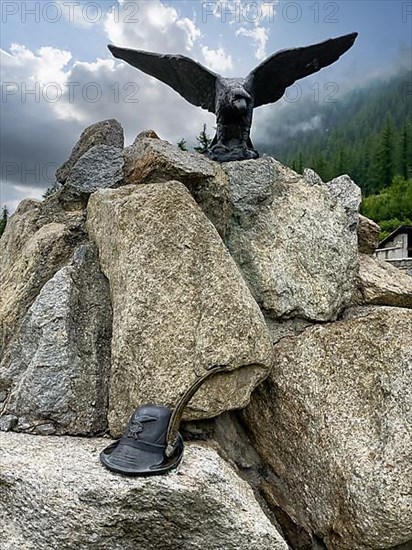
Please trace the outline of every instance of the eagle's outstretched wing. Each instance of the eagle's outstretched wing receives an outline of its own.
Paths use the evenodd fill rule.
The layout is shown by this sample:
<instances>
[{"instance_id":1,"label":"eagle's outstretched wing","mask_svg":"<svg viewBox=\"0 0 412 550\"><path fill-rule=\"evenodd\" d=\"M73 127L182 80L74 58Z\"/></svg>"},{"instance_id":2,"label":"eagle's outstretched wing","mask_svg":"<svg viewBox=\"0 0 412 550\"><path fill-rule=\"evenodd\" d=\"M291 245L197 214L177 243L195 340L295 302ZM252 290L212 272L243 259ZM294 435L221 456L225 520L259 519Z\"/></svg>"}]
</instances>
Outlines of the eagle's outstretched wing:
<instances>
[{"instance_id":1,"label":"eagle's outstretched wing","mask_svg":"<svg viewBox=\"0 0 412 550\"><path fill-rule=\"evenodd\" d=\"M107 45L114 57L124 60L131 65L169 85L171 87L188 101L194 105L199 106L213 113L215 112L215 95L217 75L197 62L187 57L179 55L165 55L144 51L125 48L121 48L111 45Z\"/></svg>"},{"instance_id":2,"label":"eagle's outstretched wing","mask_svg":"<svg viewBox=\"0 0 412 550\"><path fill-rule=\"evenodd\" d=\"M334 62L353 45L358 33L353 33L336 38L327 40L311 46L279 51L266 59L247 76L244 87L254 98L254 107L277 101L282 97L287 87L291 86L295 81L318 71Z\"/></svg>"}]
</instances>

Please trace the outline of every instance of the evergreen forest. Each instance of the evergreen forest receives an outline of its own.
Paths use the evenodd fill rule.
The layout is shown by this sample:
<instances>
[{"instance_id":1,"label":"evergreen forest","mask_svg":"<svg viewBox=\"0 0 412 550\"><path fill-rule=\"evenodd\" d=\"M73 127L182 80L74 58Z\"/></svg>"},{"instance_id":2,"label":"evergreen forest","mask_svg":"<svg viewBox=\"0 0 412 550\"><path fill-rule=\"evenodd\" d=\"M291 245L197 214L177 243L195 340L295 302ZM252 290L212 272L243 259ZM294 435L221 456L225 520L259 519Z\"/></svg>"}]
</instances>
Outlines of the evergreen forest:
<instances>
[{"instance_id":1,"label":"evergreen forest","mask_svg":"<svg viewBox=\"0 0 412 550\"><path fill-rule=\"evenodd\" d=\"M375 81L369 85L357 88L345 94L336 102L315 102L309 98L278 112L273 121L273 129L266 137L266 144L258 144L259 149L271 155L300 173L306 168L313 168L325 182L346 172L361 188L363 197L361 212L381 225L383 238L400 225L412 223L412 72L405 72L385 81Z\"/></svg>"}]
</instances>

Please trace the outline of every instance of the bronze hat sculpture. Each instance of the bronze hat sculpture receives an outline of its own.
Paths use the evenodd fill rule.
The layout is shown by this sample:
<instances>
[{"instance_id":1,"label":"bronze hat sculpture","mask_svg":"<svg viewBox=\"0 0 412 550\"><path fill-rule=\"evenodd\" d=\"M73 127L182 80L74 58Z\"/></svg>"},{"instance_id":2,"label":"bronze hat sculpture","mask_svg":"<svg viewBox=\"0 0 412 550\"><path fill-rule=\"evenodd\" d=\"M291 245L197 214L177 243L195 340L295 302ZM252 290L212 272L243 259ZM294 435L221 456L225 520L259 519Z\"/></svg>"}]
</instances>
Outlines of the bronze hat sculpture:
<instances>
[{"instance_id":1,"label":"bronze hat sculpture","mask_svg":"<svg viewBox=\"0 0 412 550\"><path fill-rule=\"evenodd\" d=\"M183 455L183 439L178 431L184 410L186 406L196 392L206 380L217 373L225 372L231 370L226 366L213 366L204 375L196 380L183 395L173 411L163 406L151 404L142 405L134 412L122 437L103 450L100 454L100 459L103 465L114 472L132 476L147 476L163 474L177 467L181 462Z\"/></svg>"},{"instance_id":2,"label":"bronze hat sculpture","mask_svg":"<svg viewBox=\"0 0 412 550\"><path fill-rule=\"evenodd\" d=\"M279 51L268 58L259 65L245 78L224 78L206 68L199 63L185 56L161 54L125 48L120 48L113 45L108 46L113 56L122 60L169 85L189 102L216 114L217 131L207 155L213 160L223 162L258 158L259 154L254 148L250 138L250 130L252 122L253 108L278 101L283 95L287 87L291 86L295 81L312 74L333 63L354 44L358 33L352 33L309 46Z\"/></svg>"}]
</instances>

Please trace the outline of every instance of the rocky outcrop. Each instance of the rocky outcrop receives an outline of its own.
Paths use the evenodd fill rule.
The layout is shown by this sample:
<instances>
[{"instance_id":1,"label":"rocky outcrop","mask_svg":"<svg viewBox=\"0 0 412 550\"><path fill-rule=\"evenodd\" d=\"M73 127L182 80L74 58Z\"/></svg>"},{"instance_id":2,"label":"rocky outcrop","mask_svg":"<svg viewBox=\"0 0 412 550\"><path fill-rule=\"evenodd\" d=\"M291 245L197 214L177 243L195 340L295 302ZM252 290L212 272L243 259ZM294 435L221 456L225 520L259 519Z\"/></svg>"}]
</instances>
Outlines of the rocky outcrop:
<instances>
[{"instance_id":1,"label":"rocky outcrop","mask_svg":"<svg viewBox=\"0 0 412 550\"><path fill-rule=\"evenodd\" d=\"M71 171L79 159L93 147L99 145L109 146L117 148L123 149L124 145L124 134L123 129L119 122L113 119L98 122L86 128L82 133L78 141L74 147L69 158L56 172L56 178L59 183L65 184Z\"/></svg>"},{"instance_id":2,"label":"rocky outcrop","mask_svg":"<svg viewBox=\"0 0 412 550\"><path fill-rule=\"evenodd\" d=\"M359 220L359 209L361 201L361 189L352 181L348 175L343 175L333 179L325 184L330 193L344 209L347 216L348 223L351 229L356 231Z\"/></svg>"},{"instance_id":3,"label":"rocky outcrop","mask_svg":"<svg viewBox=\"0 0 412 550\"><path fill-rule=\"evenodd\" d=\"M357 262L356 215L354 209L360 198L359 190L348 177L330 184L309 185L305 179L271 158L264 158L259 160L230 163L224 166L230 181L230 198L232 213L225 239L228 248L244 275L255 298L261 307L270 317L277 318L299 317L310 320L321 321L333 320L349 304L353 294Z\"/></svg>"},{"instance_id":4,"label":"rocky outcrop","mask_svg":"<svg viewBox=\"0 0 412 550\"><path fill-rule=\"evenodd\" d=\"M91 197L88 208L88 226L90 234L98 246L102 268L110 282L113 310L112 366L110 380L109 424L112 434L121 435L132 412L139 403L152 401L172 407L196 378L214 365L229 365L235 372L217 375L203 386L186 411L186 418L202 418L215 416L226 410L246 406L253 388L267 375L271 360L271 345L264 320L244 281L216 231L181 183L170 182L140 186L127 186L117 190L99 191Z\"/></svg>"},{"instance_id":5,"label":"rocky outcrop","mask_svg":"<svg viewBox=\"0 0 412 550\"><path fill-rule=\"evenodd\" d=\"M276 530L278 523L292 550L391 550L407 548L412 520L408 497L410 470L410 390L412 290L408 276L373 258L379 227L359 215L360 189L345 175L326 183L311 169L300 175L271 158L219 164L201 155L184 152L157 137L153 131L143 132L123 151L123 131L117 121L105 121L87 128L57 176L63 187L44 201L24 201L9 221L0 243L0 429L3 433L0 471L2 548L104 548L258 550L287 548ZM100 467L97 453L108 444L107 439L79 439L63 435L121 435L133 409L147 401L173 407L191 383L214 365L228 365L230 371L208 380L189 405L180 430L187 439L208 439L201 445L189 443L180 471L154 479L125 479ZM238 475L253 488L254 496Z\"/></svg>"},{"instance_id":6,"label":"rocky outcrop","mask_svg":"<svg viewBox=\"0 0 412 550\"><path fill-rule=\"evenodd\" d=\"M104 469L98 461L98 452L109 443L104 439L94 439L39 437L0 433L0 484L2 491L3 512L0 518L4 550L19 548L34 548L38 550L91 548L108 549L116 548L150 550L207 549L218 550L287 550L287 545L258 505L249 486L236 475L235 471L222 460L213 448L197 444L187 445L184 459L179 472L153 478L133 479L114 474Z\"/></svg>"},{"instance_id":7,"label":"rocky outcrop","mask_svg":"<svg viewBox=\"0 0 412 550\"><path fill-rule=\"evenodd\" d=\"M358 303L412 308L412 278L406 273L398 269L387 262L373 258L367 255L360 255L358 282L358 286L359 294L357 299Z\"/></svg>"},{"instance_id":8,"label":"rocky outcrop","mask_svg":"<svg viewBox=\"0 0 412 550\"><path fill-rule=\"evenodd\" d=\"M84 227L85 215L81 212L65 212L60 205L56 194L41 202L33 200L26 200L21 203L15 213L9 218L5 232L0 241L0 348L0 361L10 341L18 330L19 324L45 283L54 276L59 269L68 264L77 245L85 240Z\"/></svg>"},{"instance_id":9,"label":"rocky outcrop","mask_svg":"<svg viewBox=\"0 0 412 550\"><path fill-rule=\"evenodd\" d=\"M110 368L111 311L108 284L100 269L95 251L89 245L79 247L75 253L73 262L60 270L45 284L25 317L17 335L7 350L0 366L0 404L2 429L44 434L77 434L90 435L104 432L107 427L107 385Z\"/></svg>"},{"instance_id":10,"label":"rocky outcrop","mask_svg":"<svg viewBox=\"0 0 412 550\"><path fill-rule=\"evenodd\" d=\"M174 180L179 181L185 185L208 218L212 221L221 236L225 235L227 221L230 214L229 197L229 182L221 166L201 154L185 152L167 142L154 137L149 137L151 133L142 133L136 139L132 146L128 147L124 150L125 160L125 184L157 183Z\"/></svg>"},{"instance_id":11,"label":"rocky outcrop","mask_svg":"<svg viewBox=\"0 0 412 550\"><path fill-rule=\"evenodd\" d=\"M412 419L410 415L412 347L412 310L398 308L372 307L350 311L342 321L308 329L299 336L282 339L274 348L274 366L270 377L257 389L244 413L244 418L252 433L257 451L274 472L271 486L267 488L273 501L304 529L313 533L331 550L381 550L405 543L412 538L412 516L408 494L412 472L410 460L412 445L409 431Z\"/></svg>"},{"instance_id":12,"label":"rocky outcrop","mask_svg":"<svg viewBox=\"0 0 412 550\"><path fill-rule=\"evenodd\" d=\"M288 318L296 316L317 321L333 320L351 302L357 265L356 230L361 190L345 175L324 184L314 172L306 171L306 176L300 176L271 158L264 158L257 161L232 162L219 165L203 156L184 152L162 140L139 136L131 147L125 149L125 183L152 183L176 180L184 184L215 226L242 272L255 298L263 309L273 318Z\"/></svg>"},{"instance_id":13,"label":"rocky outcrop","mask_svg":"<svg viewBox=\"0 0 412 550\"><path fill-rule=\"evenodd\" d=\"M366 254L373 255L378 245L379 240L380 228L378 224L362 215L359 215L358 232L358 242L359 252L362 254Z\"/></svg>"},{"instance_id":14,"label":"rocky outcrop","mask_svg":"<svg viewBox=\"0 0 412 550\"><path fill-rule=\"evenodd\" d=\"M105 145L96 145L87 151L77 162L73 167L68 176L65 184L60 193L60 201L69 209L84 208L90 195L99 189L104 188L115 188L120 186L123 182L123 171L124 159L122 149L116 147Z\"/></svg>"}]
</instances>

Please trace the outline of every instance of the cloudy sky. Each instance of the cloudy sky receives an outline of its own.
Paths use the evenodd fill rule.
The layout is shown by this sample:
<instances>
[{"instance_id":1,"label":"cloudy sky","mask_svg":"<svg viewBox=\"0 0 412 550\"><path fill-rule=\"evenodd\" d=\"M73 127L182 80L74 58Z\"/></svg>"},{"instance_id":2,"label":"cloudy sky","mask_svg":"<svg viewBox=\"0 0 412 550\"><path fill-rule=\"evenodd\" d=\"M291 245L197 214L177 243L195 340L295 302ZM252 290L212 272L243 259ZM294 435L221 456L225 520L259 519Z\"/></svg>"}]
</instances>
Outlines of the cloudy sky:
<instances>
[{"instance_id":1,"label":"cloudy sky","mask_svg":"<svg viewBox=\"0 0 412 550\"><path fill-rule=\"evenodd\" d=\"M28 197L40 198L45 189L53 183L55 170L68 156L82 130L94 122L108 118L117 118L125 129L127 145L143 129L153 129L164 139L175 143L184 136L191 145L205 122L213 134L214 116L188 103L166 86L113 58L107 48L108 44L165 53L178 53L187 55L224 76L245 76L264 58L280 49L308 45L355 31L360 32L355 46L334 65L300 82L299 87L290 91L292 101L283 100L273 106L265 106L256 110L252 138L259 142L264 137L265 125L273 123L277 109L292 108L296 95L320 101L333 89L337 99L348 90L379 76L389 76L402 66L411 67L412 27L412 1L384 0L297 1L281 0L238 1L158 0L99 0L1 1L1 178L0 203L13 211L21 199Z\"/></svg>"}]
</instances>

